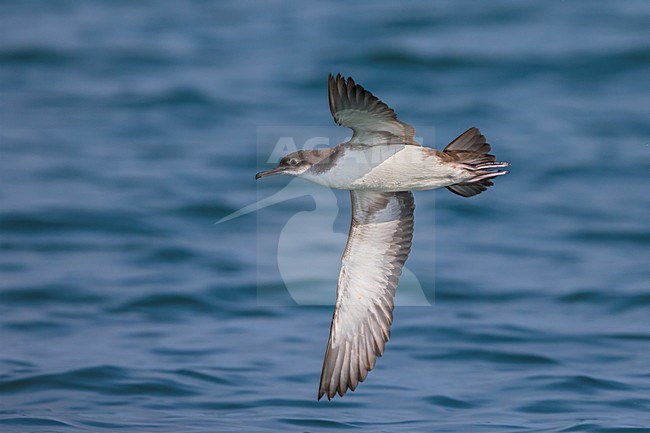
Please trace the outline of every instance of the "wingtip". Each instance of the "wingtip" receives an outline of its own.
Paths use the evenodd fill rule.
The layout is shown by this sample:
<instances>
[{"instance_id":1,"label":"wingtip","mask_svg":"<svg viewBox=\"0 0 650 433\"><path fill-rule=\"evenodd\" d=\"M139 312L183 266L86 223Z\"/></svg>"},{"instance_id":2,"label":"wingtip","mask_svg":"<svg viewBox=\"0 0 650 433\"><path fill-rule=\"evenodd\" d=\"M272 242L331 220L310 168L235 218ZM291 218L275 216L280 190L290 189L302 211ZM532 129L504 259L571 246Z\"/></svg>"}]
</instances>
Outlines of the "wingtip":
<instances>
[{"instance_id":1,"label":"wingtip","mask_svg":"<svg viewBox=\"0 0 650 433\"><path fill-rule=\"evenodd\" d=\"M354 81L351 76L346 78L346 77L340 73L337 73L335 77L331 72L328 75L328 81L338 82L340 81L347 82L351 81L354 85Z\"/></svg>"},{"instance_id":2,"label":"wingtip","mask_svg":"<svg viewBox=\"0 0 650 433\"><path fill-rule=\"evenodd\" d=\"M323 396L327 395L327 400L330 401L331 401L331 396L323 390L321 389L318 394L318 399L316 400L320 401L321 400Z\"/></svg>"}]
</instances>

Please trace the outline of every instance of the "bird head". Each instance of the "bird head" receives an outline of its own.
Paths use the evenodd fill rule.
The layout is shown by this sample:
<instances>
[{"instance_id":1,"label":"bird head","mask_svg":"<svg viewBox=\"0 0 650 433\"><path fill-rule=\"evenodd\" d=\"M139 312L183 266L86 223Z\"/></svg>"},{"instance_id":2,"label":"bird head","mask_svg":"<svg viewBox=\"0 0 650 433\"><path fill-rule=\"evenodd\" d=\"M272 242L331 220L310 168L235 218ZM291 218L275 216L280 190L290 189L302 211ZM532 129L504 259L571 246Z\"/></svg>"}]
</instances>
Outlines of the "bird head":
<instances>
[{"instance_id":1,"label":"bird head","mask_svg":"<svg viewBox=\"0 0 650 433\"><path fill-rule=\"evenodd\" d=\"M304 173L312 167L312 165L318 161L317 155L311 153L319 151L312 151L300 150L291 153L282 158L276 167L270 170L260 172L256 174L256 179L277 174L284 174L298 176Z\"/></svg>"}]
</instances>

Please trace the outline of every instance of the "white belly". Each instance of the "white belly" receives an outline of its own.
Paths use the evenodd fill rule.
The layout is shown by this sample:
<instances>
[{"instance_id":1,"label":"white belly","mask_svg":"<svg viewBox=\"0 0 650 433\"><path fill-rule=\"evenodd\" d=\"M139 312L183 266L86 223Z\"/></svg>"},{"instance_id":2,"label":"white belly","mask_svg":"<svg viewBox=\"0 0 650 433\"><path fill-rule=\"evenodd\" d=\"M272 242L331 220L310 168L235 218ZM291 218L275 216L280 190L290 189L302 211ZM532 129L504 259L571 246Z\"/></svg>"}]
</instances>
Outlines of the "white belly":
<instances>
[{"instance_id":1,"label":"white belly","mask_svg":"<svg viewBox=\"0 0 650 433\"><path fill-rule=\"evenodd\" d=\"M335 166L326 172L317 176L307 173L302 176L309 180L332 188L343 189L386 191L424 190L445 187L468 179L468 175L466 171L450 164L442 164L438 157L428 148L409 145L381 145L357 149L346 149L345 153L339 158Z\"/></svg>"}]
</instances>

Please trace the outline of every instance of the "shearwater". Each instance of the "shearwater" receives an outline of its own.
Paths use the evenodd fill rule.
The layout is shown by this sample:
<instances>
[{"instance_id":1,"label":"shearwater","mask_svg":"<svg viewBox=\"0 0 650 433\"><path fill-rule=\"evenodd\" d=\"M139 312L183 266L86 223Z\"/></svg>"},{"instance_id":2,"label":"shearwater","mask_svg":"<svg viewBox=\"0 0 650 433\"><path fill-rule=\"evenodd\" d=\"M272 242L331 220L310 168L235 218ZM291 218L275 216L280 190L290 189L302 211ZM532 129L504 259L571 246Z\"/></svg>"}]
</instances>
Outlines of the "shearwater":
<instances>
[{"instance_id":1,"label":"shearwater","mask_svg":"<svg viewBox=\"0 0 650 433\"><path fill-rule=\"evenodd\" d=\"M328 78L329 108L336 123L353 130L351 139L332 148L292 152L282 158L277 167L257 174L256 179L276 174L297 176L330 188L350 190L352 205L352 216L348 239L342 258L336 293L336 303L318 391L318 399L325 395L330 399L338 393L341 397L349 389L353 391L375 365L376 357L381 356L389 337L393 314L395 289L412 244L414 200L411 191L444 188L464 197L470 197L481 193L494 184L491 179L509 173L499 169L509 166L509 162L496 162L495 156L488 154L491 148L477 127L470 128L455 139L441 151L419 145L415 140L415 128L400 121L393 110L351 78L346 79L339 74Z\"/></svg>"}]
</instances>

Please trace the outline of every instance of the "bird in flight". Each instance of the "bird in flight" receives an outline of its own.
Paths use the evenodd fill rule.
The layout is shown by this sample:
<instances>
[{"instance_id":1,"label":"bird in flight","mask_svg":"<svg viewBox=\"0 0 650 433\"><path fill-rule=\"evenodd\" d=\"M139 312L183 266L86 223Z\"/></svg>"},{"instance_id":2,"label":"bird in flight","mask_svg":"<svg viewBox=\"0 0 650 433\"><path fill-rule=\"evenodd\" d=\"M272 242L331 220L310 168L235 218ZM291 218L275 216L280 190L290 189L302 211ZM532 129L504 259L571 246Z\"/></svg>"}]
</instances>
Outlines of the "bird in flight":
<instances>
[{"instance_id":1,"label":"bird in flight","mask_svg":"<svg viewBox=\"0 0 650 433\"><path fill-rule=\"evenodd\" d=\"M337 124L352 129L353 134L350 140L331 148L292 152L281 159L277 167L256 174L256 179L277 174L296 176L327 187L351 191L352 215L348 239L342 257L336 295L336 303L321 375L318 400L325 395L330 399L337 394L343 396L348 389L354 391L375 365L376 358L382 355L389 337L393 314L395 290L412 243L414 199L411 191L445 188L463 197L470 197L481 193L494 184L491 179L509 173L499 169L509 166L509 162L497 162L485 137L477 128L473 127L462 133L441 151L422 146L415 141L415 129L410 125L398 120L394 110L350 78L346 79L340 75L328 77L328 91L331 114Z\"/></svg>"}]
</instances>

